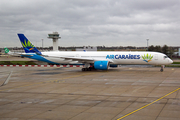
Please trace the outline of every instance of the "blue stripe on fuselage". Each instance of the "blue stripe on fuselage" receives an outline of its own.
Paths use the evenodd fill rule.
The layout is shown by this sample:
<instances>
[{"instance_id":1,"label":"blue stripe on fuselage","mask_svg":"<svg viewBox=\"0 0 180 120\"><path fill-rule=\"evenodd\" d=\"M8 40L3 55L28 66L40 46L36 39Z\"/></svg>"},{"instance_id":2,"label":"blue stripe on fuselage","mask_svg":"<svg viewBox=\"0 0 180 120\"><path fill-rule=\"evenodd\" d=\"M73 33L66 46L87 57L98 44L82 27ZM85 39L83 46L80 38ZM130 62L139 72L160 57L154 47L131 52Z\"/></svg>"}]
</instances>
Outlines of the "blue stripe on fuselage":
<instances>
[{"instance_id":1,"label":"blue stripe on fuselage","mask_svg":"<svg viewBox=\"0 0 180 120\"><path fill-rule=\"evenodd\" d=\"M29 55L33 55L31 56L27 56L23 55L21 56L26 57L31 59L35 59L36 60L45 62L53 64L60 64L58 63L57 63L50 61L39 55L35 54L27 54Z\"/></svg>"}]
</instances>

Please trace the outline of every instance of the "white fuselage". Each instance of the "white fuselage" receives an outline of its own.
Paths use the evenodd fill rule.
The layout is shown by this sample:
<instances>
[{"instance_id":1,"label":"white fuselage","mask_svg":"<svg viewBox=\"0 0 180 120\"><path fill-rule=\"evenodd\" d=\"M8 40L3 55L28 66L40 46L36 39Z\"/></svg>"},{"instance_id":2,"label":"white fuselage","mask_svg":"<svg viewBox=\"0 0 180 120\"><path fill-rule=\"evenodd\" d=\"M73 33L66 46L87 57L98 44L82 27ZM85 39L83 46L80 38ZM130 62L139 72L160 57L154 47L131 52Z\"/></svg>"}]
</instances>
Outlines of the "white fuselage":
<instances>
[{"instance_id":1,"label":"white fuselage","mask_svg":"<svg viewBox=\"0 0 180 120\"><path fill-rule=\"evenodd\" d=\"M164 65L171 64L173 61L164 54L157 52L118 52L96 52L77 52L75 51L71 52L65 51L67 52L56 51L53 51L49 52L42 52L43 58L44 58L49 61L60 64L75 64L94 63L94 61L109 61L110 64L136 64L145 65L149 64L154 65Z\"/></svg>"}]
</instances>

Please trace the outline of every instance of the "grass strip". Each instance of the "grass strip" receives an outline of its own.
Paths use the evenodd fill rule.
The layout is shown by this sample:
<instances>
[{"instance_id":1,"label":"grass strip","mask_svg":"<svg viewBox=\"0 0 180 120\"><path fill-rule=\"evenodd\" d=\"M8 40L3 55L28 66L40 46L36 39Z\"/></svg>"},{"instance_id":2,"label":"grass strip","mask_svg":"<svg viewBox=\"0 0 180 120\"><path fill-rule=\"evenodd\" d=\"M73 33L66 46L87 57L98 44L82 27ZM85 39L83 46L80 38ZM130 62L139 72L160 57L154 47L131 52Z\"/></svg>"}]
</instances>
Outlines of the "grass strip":
<instances>
[{"instance_id":1,"label":"grass strip","mask_svg":"<svg viewBox=\"0 0 180 120\"><path fill-rule=\"evenodd\" d=\"M37 64L31 61L0 61L0 65L37 65Z\"/></svg>"}]
</instances>

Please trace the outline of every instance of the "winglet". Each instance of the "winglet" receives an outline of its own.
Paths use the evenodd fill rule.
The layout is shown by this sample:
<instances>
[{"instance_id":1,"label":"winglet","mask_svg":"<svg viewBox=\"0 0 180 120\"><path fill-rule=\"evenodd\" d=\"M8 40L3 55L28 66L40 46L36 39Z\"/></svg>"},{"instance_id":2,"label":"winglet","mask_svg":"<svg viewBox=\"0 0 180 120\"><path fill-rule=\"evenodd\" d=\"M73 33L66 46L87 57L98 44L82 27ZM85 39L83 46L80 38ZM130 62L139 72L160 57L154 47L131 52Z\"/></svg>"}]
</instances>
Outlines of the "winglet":
<instances>
[{"instance_id":1,"label":"winglet","mask_svg":"<svg viewBox=\"0 0 180 120\"><path fill-rule=\"evenodd\" d=\"M18 34L18 36L24 49L26 53L35 53L41 55L41 53L28 39L23 35L25 34Z\"/></svg>"}]
</instances>

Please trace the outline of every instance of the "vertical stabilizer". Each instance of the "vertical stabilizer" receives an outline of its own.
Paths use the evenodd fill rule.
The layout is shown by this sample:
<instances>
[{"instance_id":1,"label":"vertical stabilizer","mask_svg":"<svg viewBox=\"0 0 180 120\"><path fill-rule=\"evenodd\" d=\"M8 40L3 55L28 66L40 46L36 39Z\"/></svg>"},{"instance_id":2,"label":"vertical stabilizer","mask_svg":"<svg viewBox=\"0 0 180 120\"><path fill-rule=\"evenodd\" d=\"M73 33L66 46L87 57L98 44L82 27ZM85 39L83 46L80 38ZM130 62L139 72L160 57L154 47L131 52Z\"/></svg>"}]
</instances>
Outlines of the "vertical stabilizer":
<instances>
[{"instance_id":1,"label":"vertical stabilizer","mask_svg":"<svg viewBox=\"0 0 180 120\"><path fill-rule=\"evenodd\" d=\"M18 36L24 49L26 53L32 53L41 54L41 53L28 39L23 35L25 34L18 34Z\"/></svg>"},{"instance_id":2,"label":"vertical stabilizer","mask_svg":"<svg viewBox=\"0 0 180 120\"><path fill-rule=\"evenodd\" d=\"M6 54L9 53L9 49L6 47L5 46L4 50Z\"/></svg>"}]
</instances>

